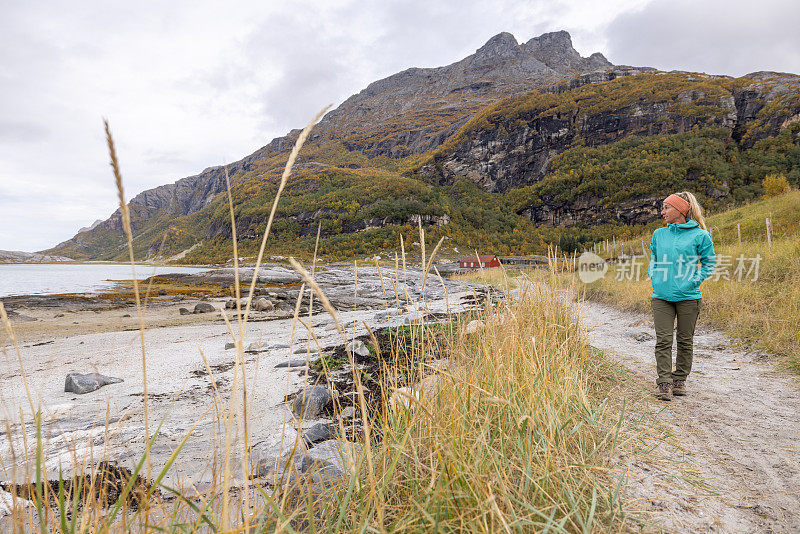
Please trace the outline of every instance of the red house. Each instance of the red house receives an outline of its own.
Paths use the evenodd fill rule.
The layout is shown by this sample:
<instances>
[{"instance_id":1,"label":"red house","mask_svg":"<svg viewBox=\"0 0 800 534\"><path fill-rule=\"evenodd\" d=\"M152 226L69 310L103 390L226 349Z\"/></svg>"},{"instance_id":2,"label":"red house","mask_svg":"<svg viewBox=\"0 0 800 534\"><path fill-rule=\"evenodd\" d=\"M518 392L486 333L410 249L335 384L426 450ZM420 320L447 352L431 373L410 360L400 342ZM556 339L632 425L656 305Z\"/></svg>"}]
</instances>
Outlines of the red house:
<instances>
[{"instance_id":1,"label":"red house","mask_svg":"<svg viewBox=\"0 0 800 534\"><path fill-rule=\"evenodd\" d=\"M487 255L477 256L473 255L471 256L466 256L459 261L459 268L464 269L474 269L483 268L500 267L501 265L497 255Z\"/></svg>"}]
</instances>

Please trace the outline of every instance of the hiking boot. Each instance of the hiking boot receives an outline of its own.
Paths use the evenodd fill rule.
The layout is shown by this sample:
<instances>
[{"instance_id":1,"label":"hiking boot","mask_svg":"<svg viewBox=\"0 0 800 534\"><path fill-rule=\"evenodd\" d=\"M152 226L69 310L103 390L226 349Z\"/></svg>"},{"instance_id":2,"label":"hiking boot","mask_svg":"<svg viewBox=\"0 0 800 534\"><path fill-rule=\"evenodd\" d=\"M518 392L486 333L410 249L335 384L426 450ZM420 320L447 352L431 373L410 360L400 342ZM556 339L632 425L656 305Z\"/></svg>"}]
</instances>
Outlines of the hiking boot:
<instances>
[{"instance_id":1,"label":"hiking boot","mask_svg":"<svg viewBox=\"0 0 800 534\"><path fill-rule=\"evenodd\" d=\"M673 396L686 396L685 381L683 380L675 380L673 385L672 392Z\"/></svg>"},{"instance_id":2,"label":"hiking boot","mask_svg":"<svg viewBox=\"0 0 800 534\"><path fill-rule=\"evenodd\" d=\"M659 400L668 401L672 400L671 390L672 388L672 384L666 382L658 384L658 388L656 396Z\"/></svg>"}]
</instances>

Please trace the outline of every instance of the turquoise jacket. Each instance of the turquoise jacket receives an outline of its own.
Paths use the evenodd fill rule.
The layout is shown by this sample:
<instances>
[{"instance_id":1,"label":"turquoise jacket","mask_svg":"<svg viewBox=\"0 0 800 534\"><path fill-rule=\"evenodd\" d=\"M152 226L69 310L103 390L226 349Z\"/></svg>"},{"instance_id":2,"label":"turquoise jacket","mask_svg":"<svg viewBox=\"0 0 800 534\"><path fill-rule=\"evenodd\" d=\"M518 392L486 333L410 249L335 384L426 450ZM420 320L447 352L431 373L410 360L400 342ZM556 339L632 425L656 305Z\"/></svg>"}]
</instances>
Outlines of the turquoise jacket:
<instances>
[{"instance_id":1,"label":"turquoise jacket","mask_svg":"<svg viewBox=\"0 0 800 534\"><path fill-rule=\"evenodd\" d=\"M687 218L686 222L681 224L671 223L654 231L650 248L650 263L648 267L648 275L652 281L653 293L652 297L668 301L679 301L703 298L699 288L700 284L713 273L716 265L715 253L710 234L699 227L697 221ZM698 260L701 264L698 270Z\"/></svg>"}]
</instances>

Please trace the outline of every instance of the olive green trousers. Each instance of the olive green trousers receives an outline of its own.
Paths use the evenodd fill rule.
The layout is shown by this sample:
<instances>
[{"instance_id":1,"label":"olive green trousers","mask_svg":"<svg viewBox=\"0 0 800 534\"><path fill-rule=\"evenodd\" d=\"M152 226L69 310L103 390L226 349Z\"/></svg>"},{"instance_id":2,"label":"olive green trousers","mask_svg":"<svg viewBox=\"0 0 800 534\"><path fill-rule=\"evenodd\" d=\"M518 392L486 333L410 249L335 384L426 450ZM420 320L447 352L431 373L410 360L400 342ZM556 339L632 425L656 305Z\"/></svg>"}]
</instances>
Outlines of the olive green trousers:
<instances>
[{"instance_id":1,"label":"olive green trousers","mask_svg":"<svg viewBox=\"0 0 800 534\"><path fill-rule=\"evenodd\" d=\"M691 371L693 356L693 338L697 320L702 304L702 299L679 301L674 302L653 298L652 303L653 317L656 336L655 356L657 371L657 384L665 383L671 383L676 380L685 380ZM673 334L677 342L677 353L674 371L672 357ZM675 326L677 318L677 331Z\"/></svg>"}]
</instances>

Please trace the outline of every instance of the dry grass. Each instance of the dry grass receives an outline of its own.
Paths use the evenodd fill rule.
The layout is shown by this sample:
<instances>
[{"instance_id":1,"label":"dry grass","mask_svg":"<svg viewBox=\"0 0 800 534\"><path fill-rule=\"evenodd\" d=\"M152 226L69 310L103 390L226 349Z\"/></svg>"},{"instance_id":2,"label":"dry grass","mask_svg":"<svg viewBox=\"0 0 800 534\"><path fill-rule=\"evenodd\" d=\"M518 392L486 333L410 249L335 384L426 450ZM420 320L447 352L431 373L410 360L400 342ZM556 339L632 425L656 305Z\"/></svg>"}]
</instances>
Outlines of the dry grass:
<instances>
[{"instance_id":1,"label":"dry grass","mask_svg":"<svg viewBox=\"0 0 800 534\"><path fill-rule=\"evenodd\" d=\"M506 291L510 291L517 288L519 285L517 278L521 273L517 270L509 270L502 267L496 267L494 268L478 269L471 272L456 274L452 278L463 281L494 286Z\"/></svg>"}]
</instances>

